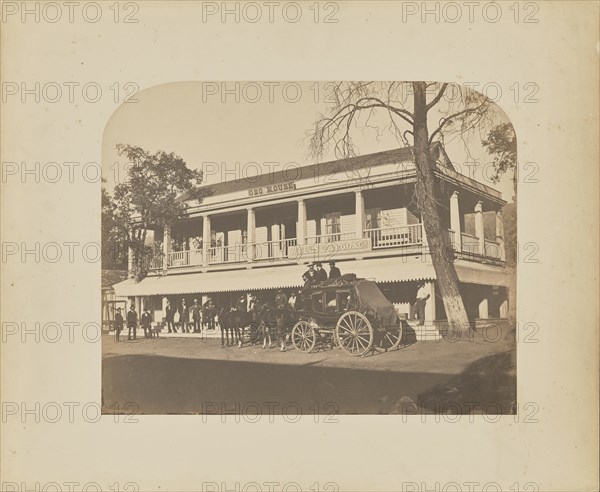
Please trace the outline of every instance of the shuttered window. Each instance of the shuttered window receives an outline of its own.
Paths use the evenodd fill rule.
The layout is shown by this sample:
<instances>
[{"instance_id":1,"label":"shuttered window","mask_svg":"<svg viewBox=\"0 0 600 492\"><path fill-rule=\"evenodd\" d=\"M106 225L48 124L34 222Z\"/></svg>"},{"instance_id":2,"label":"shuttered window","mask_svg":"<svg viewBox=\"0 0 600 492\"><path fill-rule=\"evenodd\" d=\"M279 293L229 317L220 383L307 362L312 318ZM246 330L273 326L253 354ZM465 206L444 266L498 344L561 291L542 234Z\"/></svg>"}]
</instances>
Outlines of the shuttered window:
<instances>
[{"instance_id":1,"label":"shuttered window","mask_svg":"<svg viewBox=\"0 0 600 492\"><path fill-rule=\"evenodd\" d=\"M326 236L333 236L331 240L339 240L338 236L337 239L335 235L339 235L341 232L341 220L340 222L341 215L339 212L331 213L325 215L326 223Z\"/></svg>"}]
</instances>

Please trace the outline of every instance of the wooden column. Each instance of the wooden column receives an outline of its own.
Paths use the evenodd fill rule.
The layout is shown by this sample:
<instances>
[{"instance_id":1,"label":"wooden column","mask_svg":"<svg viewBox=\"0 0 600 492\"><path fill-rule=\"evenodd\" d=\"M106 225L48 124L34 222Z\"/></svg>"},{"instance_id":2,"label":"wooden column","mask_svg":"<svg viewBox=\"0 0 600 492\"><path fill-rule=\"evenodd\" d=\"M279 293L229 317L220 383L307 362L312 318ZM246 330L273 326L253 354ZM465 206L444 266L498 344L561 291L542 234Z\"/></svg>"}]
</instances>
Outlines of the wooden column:
<instances>
[{"instance_id":1,"label":"wooden column","mask_svg":"<svg viewBox=\"0 0 600 492\"><path fill-rule=\"evenodd\" d=\"M496 241L499 245L500 251L500 258L505 261L505 251L504 232L504 228L502 210L498 210L496 213Z\"/></svg>"},{"instance_id":2,"label":"wooden column","mask_svg":"<svg viewBox=\"0 0 600 492\"><path fill-rule=\"evenodd\" d=\"M356 229L355 238L362 238L364 233L365 223L364 198L362 191L363 190L355 191L355 209Z\"/></svg>"},{"instance_id":3,"label":"wooden column","mask_svg":"<svg viewBox=\"0 0 600 492\"><path fill-rule=\"evenodd\" d=\"M484 230L483 209L483 205L482 201L478 201L474 209L475 213L475 234L478 238L479 244L479 254L483 256L485 255L485 243Z\"/></svg>"},{"instance_id":4,"label":"wooden column","mask_svg":"<svg viewBox=\"0 0 600 492\"><path fill-rule=\"evenodd\" d=\"M202 256L203 254L202 261L204 266L209 265L209 250L211 243L211 223L209 215L203 215L203 241Z\"/></svg>"},{"instance_id":5,"label":"wooden column","mask_svg":"<svg viewBox=\"0 0 600 492\"><path fill-rule=\"evenodd\" d=\"M246 244L246 253L248 262L252 262L254 259L254 253L255 231L255 213L254 209L250 207L247 212L247 221Z\"/></svg>"},{"instance_id":6,"label":"wooden column","mask_svg":"<svg viewBox=\"0 0 600 492\"><path fill-rule=\"evenodd\" d=\"M279 241L281 236L280 235L280 224L276 223L271 225L271 241L270 248L271 246L270 252L273 258L277 258L281 257L281 250Z\"/></svg>"},{"instance_id":7,"label":"wooden column","mask_svg":"<svg viewBox=\"0 0 600 492\"><path fill-rule=\"evenodd\" d=\"M306 238L306 203L302 198L297 201L298 205L297 234L297 245L304 245Z\"/></svg>"},{"instance_id":8,"label":"wooden column","mask_svg":"<svg viewBox=\"0 0 600 492\"><path fill-rule=\"evenodd\" d=\"M479 318L482 319L488 319L489 317L489 303L488 296L486 293L484 297L480 302L478 307L479 311Z\"/></svg>"},{"instance_id":9,"label":"wooden column","mask_svg":"<svg viewBox=\"0 0 600 492\"><path fill-rule=\"evenodd\" d=\"M499 312L500 318L508 318L508 289L506 288L502 288L501 290L502 300L499 307Z\"/></svg>"},{"instance_id":10,"label":"wooden column","mask_svg":"<svg viewBox=\"0 0 600 492\"><path fill-rule=\"evenodd\" d=\"M425 308L425 320L428 322L432 322L436 320L436 313L435 290L435 281L430 281L426 283L426 287L430 295L430 296L426 303Z\"/></svg>"},{"instance_id":11,"label":"wooden column","mask_svg":"<svg viewBox=\"0 0 600 492\"><path fill-rule=\"evenodd\" d=\"M460 215L459 200L459 194L456 190L450 197L450 227L454 234L454 240L452 245L455 251L462 251L462 243Z\"/></svg>"},{"instance_id":12,"label":"wooden column","mask_svg":"<svg viewBox=\"0 0 600 492\"><path fill-rule=\"evenodd\" d=\"M163 242L163 252L164 256L163 261L163 270L167 269L169 265L169 256L171 248L171 229L170 224L164 225Z\"/></svg>"}]
</instances>

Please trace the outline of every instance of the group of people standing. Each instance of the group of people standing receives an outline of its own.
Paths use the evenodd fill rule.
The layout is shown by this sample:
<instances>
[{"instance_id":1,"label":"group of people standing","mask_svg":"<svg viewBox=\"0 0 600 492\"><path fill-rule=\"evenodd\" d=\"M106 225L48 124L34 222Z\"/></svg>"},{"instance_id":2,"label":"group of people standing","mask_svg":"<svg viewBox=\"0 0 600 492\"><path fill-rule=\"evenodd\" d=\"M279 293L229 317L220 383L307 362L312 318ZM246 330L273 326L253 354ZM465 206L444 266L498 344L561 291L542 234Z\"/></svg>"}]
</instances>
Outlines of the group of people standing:
<instances>
[{"instance_id":1,"label":"group of people standing","mask_svg":"<svg viewBox=\"0 0 600 492\"><path fill-rule=\"evenodd\" d=\"M231 305L218 308L210 297L201 305L196 298L190 307L183 298L180 306L175 306L167 299L164 315L164 323L169 333L201 333L205 330L215 330L218 324L221 331L221 346L237 345L241 346L243 342L243 329L251 324L258 326L263 338L263 348L271 347L274 334L272 327L276 326L281 350L285 350L285 324L295 316L298 295L295 291L288 296L279 288L273 302L260 302L256 296L243 294ZM147 305L139 317L133 302L124 320L120 307L115 314L115 341L119 342L125 321L128 329L128 340L137 339L137 329L140 325L144 331L144 338L158 337L159 330L152 329L153 317ZM329 274L325 270L321 262L309 264L308 269L302 276L306 287L330 279L340 278L341 274L334 261L329 261Z\"/></svg>"},{"instance_id":2,"label":"group of people standing","mask_svg":"<svg viewBox=\"0 0 600 492\"><path fill-rule=\"evenodd\" d=\"M179 307L175 307L168 298L164 312L164 325L170 333L198 333L219 327L221 331L221 346L242 346L244 337L244 328L251 326L262 336L263 348L271 347L275 333L279 335L279 340L285 341L284 333L286 322L294 317L297 292L292 292L289 297L279 288L273 302L260 302L257 296L252 294L243 294L231 305L218 308L210 297L201 306L196 298L189 307L184 299ZM138 326L144 329L144 338L154 338L159 336L159 330L153 328L153 317L147 306L139 317L133 302L124 320L121 308L117 308L115 316L115 342L121 342L120 336L126 322L128 330L127 340L136 340ZM285 342L280 347L285 351ZM272 331L276 325L277 331Z\"/></svg>"},{"instance_id":3,"label":"group of people standing","mask_svg":"<svg viewBox=\"0 0 600 492\"><path fill-rule=\"evenodd\" d=\"M176 309L168 299L165 309L165 316L164 321L169 333L177 333L177 329L181 329L181 333L200 333L205 329L215 329L215 324L216 308L211 298L210 298L201 306L195 298L192 306L188 307L184 298L180 307ZM159 331L152 328L153 317L147 305L139 318L135 308L135 304L132 303L126 315L126 321L128 332L128 340L136 340L138 327L142 328L144 332L144 338L154 338L159 336ZM115 316L115 341L120 342L120 335L123 330L125 321L121 308L117 308Z\"/></svg>"},{"instance_id":4,"label":"group of people standing","mask_svg":"<svg viewBox=\"0 0 600 492\"><path fill-rule=\"evenodd\" d=\"M138 326L142 326L144 333L144 338L151 338L158 337L158 332L152 328L152 324L153 318L147 306L143 311L138 320L138 313L136 312L134 303L132 303L126 315L126 320L128 331L128 340L136 340ZM119 306L116 311L115 318L115 341L120 343L120 335L124 327L124 323L125 321L122 314L122 310Z\"/></svg>"},{"instance_id":5,"label":"group of people standing","mask_svg":"<svg viewBox=\"0 0 600 492\"><path fill-rule=\"evenodd\" d=\"M211 330L215 329L215 319L217 310L212 298L209 297L202 305L199 304L198 299L194 299L192 305L188 307L184 298L181 305L178 309L170 303L168 299L165 309L165 322L169 333L177 333L177 329L181 329L181 333L202 333L203 330Z\"/></svg>"}]
</instances>

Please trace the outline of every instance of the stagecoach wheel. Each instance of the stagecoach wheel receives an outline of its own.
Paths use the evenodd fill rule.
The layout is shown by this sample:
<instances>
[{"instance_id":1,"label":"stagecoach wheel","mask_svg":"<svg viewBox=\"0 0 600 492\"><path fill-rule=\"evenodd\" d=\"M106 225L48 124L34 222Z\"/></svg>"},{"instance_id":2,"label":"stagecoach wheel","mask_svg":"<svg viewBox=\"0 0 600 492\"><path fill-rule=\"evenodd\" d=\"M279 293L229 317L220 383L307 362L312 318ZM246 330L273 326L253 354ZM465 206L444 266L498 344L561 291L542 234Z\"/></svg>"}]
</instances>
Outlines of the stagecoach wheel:
<instances>
[{"instance_id":1,"label":"stagecoach wheel","mask_svg":"<svg viewBox=\"0 0 600 492\"><path fill-rule=\"evenodd\" d=\"M335 333L339 345L343 350L352 355L361 356L366 354L371 348L373 344L374 334L372 326L366 316L361 313L354 311L348 311L341 316L337 323Z\"/></svg>"},{"instance_id":2,"label":"stagecoach wheel","mask_svg":"<svg viewBox=\"0 0 600 492\"><path fill-rule=\"evenodd\" d=\"M375 349L380 352L386 352L390 350L394 350L398 348L402 340L403 333L402 322L398 322L398 326L387 327L385 331L381 337L380 341L376 344Z\"/></svg>"},{"instance_id":3,"label":"stagecoach wheel","mask_svg":"<svg viewBox=\"0 0 600 492\"><path fill-rule=\"evenodd\" d=\"M296 349L310 354L314 348L316 343L316 333L314 328L308 321L300 321L295 324L292 330L292 343Z\"/></svg>"}]
</instances>

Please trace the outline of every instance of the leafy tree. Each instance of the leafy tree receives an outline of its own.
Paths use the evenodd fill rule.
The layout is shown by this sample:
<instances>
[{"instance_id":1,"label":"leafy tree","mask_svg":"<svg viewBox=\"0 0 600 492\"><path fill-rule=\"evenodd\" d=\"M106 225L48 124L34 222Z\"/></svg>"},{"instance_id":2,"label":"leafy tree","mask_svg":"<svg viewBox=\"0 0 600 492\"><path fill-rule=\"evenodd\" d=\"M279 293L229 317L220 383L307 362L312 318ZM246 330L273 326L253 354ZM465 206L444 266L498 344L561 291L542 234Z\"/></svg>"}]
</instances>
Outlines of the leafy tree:
<instances>
[{"instance_id":1,"label":"leafy tree","mask_svg":"<svg viewBox=\"0 0 600 492\"><path fill-rule=\"evenodd\" d=\"M202 171L190 169L182 158L172 153L160 151L153 154L137 146L117 144L118 155L124 155L131 164L124 182L116 184L114 193L107 207L107 229L110 224L115 224L114 237L133 253L133 275L138 282L147 275L152 261L157 255L155 248L146 244L147 230L154 228L161 228L168 230L173 222L184 217L190 204L201 201L207 195L207 191L199 187L203 179ZM119 242L114 247L119 250Z\"/></svg>"},{"instance_id":2,"label":"leafy tree","mask_svg":"<svg viewBox=\"0 0 600 492\"><path fill-rule=\"evenodd\" d=\"M504 123L495 126L490 130L486 139L482 140L482 144L489 154L494 156L493 165L494 173L490 178L494 183L498 183L502 175L511 170L513 171L513 186L516 198L517 174L516 175L517 154L517 141L515 132L511 123Z\"/></svg>"},{"instance_id":3,"label":"leafy tree","mask_svg":"<svg viewBox=\"0 0 600 492\"><path fill-rule=\"evenodd\" d=\"M442 228L440 217L441 204L437 200L440 184L435 175L436 164L431 151L433 142L456 136L467 142L474 132L492 124L494 117L494 106L490 100L478 92L454 84L417 82L343 82L332 85L330 99L333 103L327 115L321 115L309 133L311 156L319 158L331 144L337 158L346 158L356 155L356 148L351 134L358 128L375 128L377 118L383 116L386 122L383 129L394 135L400 144L411 149L415 163L417 178L415 196L416 204L422 215L425 231L432 254L432 260L448 320L452 326L463 332L469 331L470 325L459 289L459 282L451 253L452 249Z\"/></svg>"}]
</instances>

